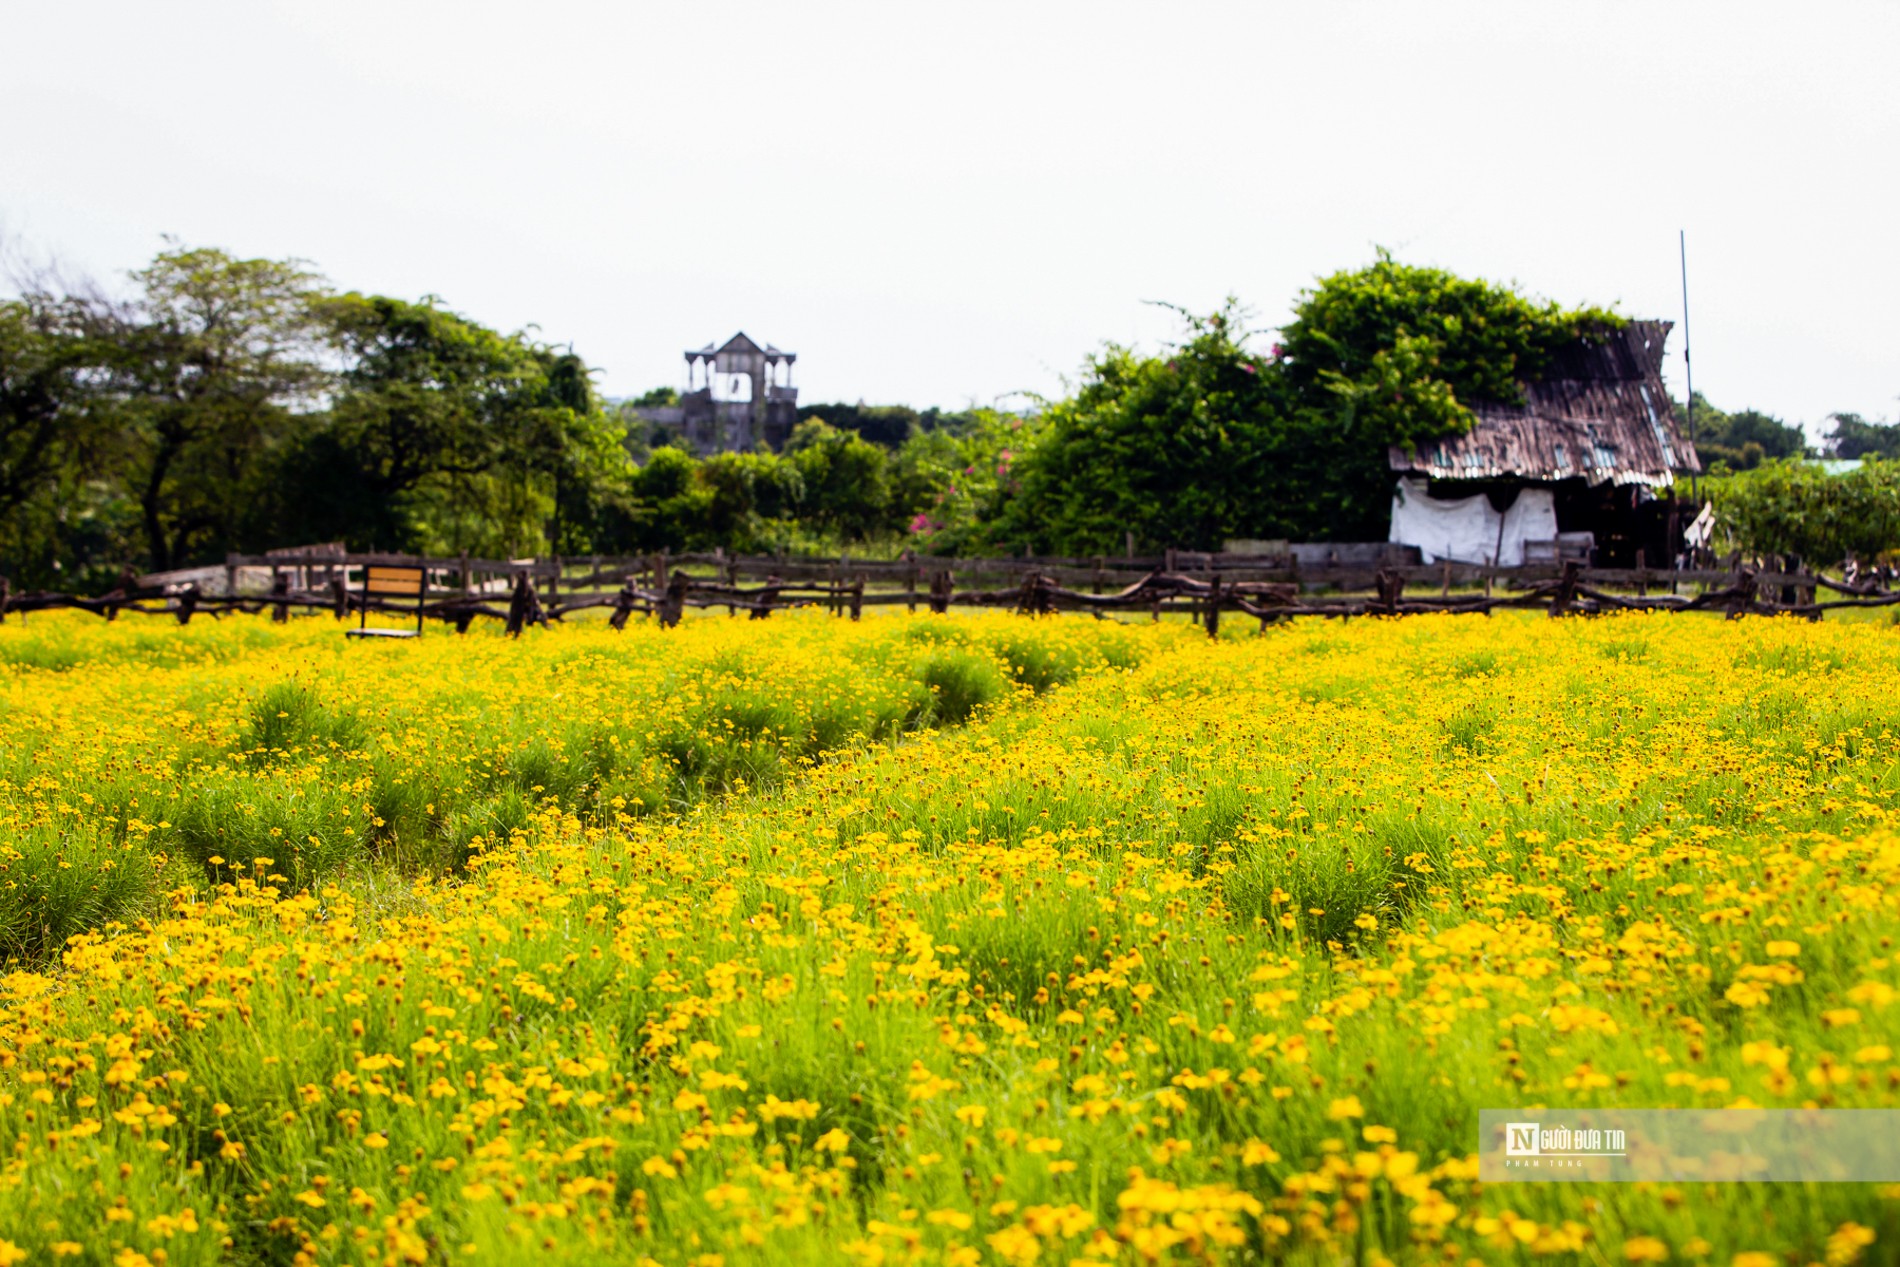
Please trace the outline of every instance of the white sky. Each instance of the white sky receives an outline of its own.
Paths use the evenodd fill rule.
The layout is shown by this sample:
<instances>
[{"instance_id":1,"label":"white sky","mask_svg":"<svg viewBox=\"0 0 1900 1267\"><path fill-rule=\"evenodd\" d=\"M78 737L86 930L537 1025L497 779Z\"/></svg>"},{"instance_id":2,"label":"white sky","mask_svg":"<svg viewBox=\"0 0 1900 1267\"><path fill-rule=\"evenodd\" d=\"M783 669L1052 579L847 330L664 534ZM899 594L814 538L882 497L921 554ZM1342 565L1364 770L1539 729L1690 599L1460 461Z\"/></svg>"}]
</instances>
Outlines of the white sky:
<instances>
[{"instance_id":1,"label":"white sky","mask_svg":"<svg viewBox=\"0 0 1900 1267\"><path fill-rule=\"evenodd\" d=\"M483 322L576 346L612 395L683 381L681 352L740 330L798 353L802 399L957 406L1021 389L1053 391L1103 339L1158 346L1176 327L1153 298L1207 311L1232 291L1274 326L1314 276L1369 261L1375 247L1568 302L1617 302L1630 315L1678 318L1677 228L1687 228L1697 387L1723 408L1759 407L1815 427L1833 409L1892 417L1900 390L1900 4L1053 3L681 4L111 3L0 1L0 229L30 250L106 278L148 260L167 231L194 245L313 260L338 286L443 300Z\"/></svg>"}]
</instances>

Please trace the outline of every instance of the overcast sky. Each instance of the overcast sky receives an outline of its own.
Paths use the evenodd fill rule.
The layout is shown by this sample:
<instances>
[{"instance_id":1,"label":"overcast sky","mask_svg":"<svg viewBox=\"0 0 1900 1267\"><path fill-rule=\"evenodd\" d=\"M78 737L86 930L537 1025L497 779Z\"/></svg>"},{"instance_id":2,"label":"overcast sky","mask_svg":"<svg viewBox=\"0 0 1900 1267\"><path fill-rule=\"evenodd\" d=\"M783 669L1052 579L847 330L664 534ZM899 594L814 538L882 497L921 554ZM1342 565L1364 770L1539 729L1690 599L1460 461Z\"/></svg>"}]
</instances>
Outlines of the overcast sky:
<instances>
[{"instance_id":1,"label":"overcast sky","mask_svg":"<svg viewBox=\"0 0 1900 1267\"><path fill-rule=\"evenodd\" d=\"M164 234L245 254L308 258L341 287L442 300L483 322L575 346L614 395L684 381L680 353L739 330L797 353L802 398L958 406L1022 390L1054 392L1105 339L1160 347L1176 323L1148 299L1208 310L1233 292L1273 327L1316 275L1366 263L1381 244L1408 261L1506 281L1559 301L1614 303L1629 315L1680 318L1677 229L1687 229L1697 388L1726 409L1755 406L1811 426L1836 409L1892 418L1900 391L1900 4L1048 3L687 4L105 3L0 1L0 230L31 251L107 278L150 258ZM1669 374L1680 392L1679 327Z\"/></svg>"}]
</instances>

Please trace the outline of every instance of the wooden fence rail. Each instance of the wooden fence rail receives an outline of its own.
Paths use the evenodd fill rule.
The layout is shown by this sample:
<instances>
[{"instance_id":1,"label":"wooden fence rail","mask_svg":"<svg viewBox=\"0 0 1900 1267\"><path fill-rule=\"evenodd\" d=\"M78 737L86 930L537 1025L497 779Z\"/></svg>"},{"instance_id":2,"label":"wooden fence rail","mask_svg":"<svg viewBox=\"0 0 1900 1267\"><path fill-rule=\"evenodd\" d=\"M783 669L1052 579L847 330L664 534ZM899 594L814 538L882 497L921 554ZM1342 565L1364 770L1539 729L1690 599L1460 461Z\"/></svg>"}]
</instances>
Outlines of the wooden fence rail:
<instances>
[{"instance_id":1,"label":"wooden fence rail","mask_svg":"<svg viewBox=\"0 0 1900 1267\"><path fill-rule=\"evenodd\" d=\"M798 559L701 554L506 560L334 552L228 557L219 590L203 583L217 568L144 576L126 570L115 590L94 598L47 592L13 594L0 576L0 617L61 608L91 611L109 620L124 612L172 616L184 624L197 614L324 612L343 620L366 610L413 616L416 602L367 594L352 578L368 565L423 568L422 614L466 630L478 618L501 620L511 633L585 610L605 607L616 630L637 614L676 625L687 608L721 608L759 620L778 610L815 605L856 619L865 607L901 605L941 612L954 607L992 607L1028 612L1187 613L1214 634L1225 611L1270 622L1299 617L1483 612L1539 607L1556 616L1626 610L1820 616L1829 610L1900 605L1888 575L1829 577L1814 571L1757 569L1732 560L1726 569L1590 568L1574 563L1514 567L1405 561L1401 553L1381 567L1324 560L1302 567L1297 557L1172 552L1154 559ZM240 574L268 568L268 589L240 594ZM1480 592L1453 593L1455 587L1482 587ZM982 587L985 576L1006 582Z\"/></svg>"}]
</instances>

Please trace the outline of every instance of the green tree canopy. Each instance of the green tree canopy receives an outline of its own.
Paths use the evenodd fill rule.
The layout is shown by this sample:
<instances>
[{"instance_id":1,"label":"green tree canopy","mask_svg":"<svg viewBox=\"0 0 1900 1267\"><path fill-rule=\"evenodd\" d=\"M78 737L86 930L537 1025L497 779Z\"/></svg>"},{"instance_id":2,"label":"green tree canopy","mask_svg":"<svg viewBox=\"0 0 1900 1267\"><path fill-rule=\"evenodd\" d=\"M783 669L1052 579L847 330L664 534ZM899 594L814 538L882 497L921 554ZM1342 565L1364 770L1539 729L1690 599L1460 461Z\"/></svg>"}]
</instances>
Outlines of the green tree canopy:
<instances>
[{"instance_id":1,"label":"green tree canopy","mask_svg":"<svg viewBox=\"0 0 1900 1267\"><path fill-rule=\"evenodd\" d=\"M575 353L537 346L520 335L499 333L437 304L350 293L325 300L316 308L341 367L329 414L303 436L282 465L270 536L299 540L341 539L358 548L510 551L538 549L587 550L604 512L605 484L623 476L627 465L619 428L601 412L586 364Z\"/></svg>"},{"instance_id":2,"label":"green tree canopy","mask_svg":"<svg viewBox=\"0 0 1900 1267\"><path fill-rule=\"evenodd\" d=\"M797 471L803 486L803 516L821 529L836 532L847 540L862 538L887 525L890 512L890 493L885 450L851 432L840 430L817 418L798 424L786 445L786 455Z\"/></svg>"},{"instance_id":3,"label":"green tree canopy","mask_svg":"<svg viewBox=\"0 0 1900 1267\"><path fill-rule=\"evenodd\" d=\"M1293 321L1281 330L1281 365L1302 406L1327 412L1335 403L1347 406L1373 443L1410 444L1468 431L1476 422L1470 406L1481 402L1518 403L1521 382L1537 379L1559 348L1621 328L1625 319L1601 307L1566 310L1553 302L1536 302L1512 288L1435 269L1402 264L1383 251L1370 267L1331 274L1301 296Z\"/></svg>"},{"instance_id":4,"label":"green tree canopy","mask_svg":"<svg viewBox=\"0 0 1900 1267\"><path fill-rule=\"evenodd\" d=\"M1900 549L1900 464L1870 458L1859 469L1832 475L1817 463L1799 460L1766 461L1753 470L1706 481L1722 527L1733 545L1751 554L1796 554L1811 565L1830 566L1850 557L1868 562Z\"/></svg>"},{"instance_id":5,"label":"green tree canopy","mask_svg":"<svg viewBox=\"0 0 1900 1267\"><path fill-rule=\"evenodd\" d=\"M236 538L240 516L269 457L296 429L294 410L312 408L330 380L318 357L320 328L313 313L324 292L323 280L299 261L245 260L211 248L172 248L160 253L149 267L132 274L139 295L122 314L95 304L92 314L95 337L110 344L109 367L118 386L116 397L151 567L164 570L229 548Z\"/></svg>"},{"instance_id":6,"label":"green tree canopy","mask_svg":"<svg viewBox=\"0 0 1900 1267\"><path fill-rule=\"evenodd\" d=\"M69 460L92 418L89 377L98 367L103 351L57 300L34 296L0 301L0 517L5 517L55 481L63 461Z\"/></svg>"},{"instance_id":7,"label":"green tree canopy","mask_svg":"<svg viewBox=\"0 0 1900 1267\"><path fill-rule=\"evenodd\" d=\"M1241 312L1232 304L1208 317L1187 317L1189 338L1166 357L1144 357L1114 344L1089 360L1078 392L1045 408L1040 442L1014 465L1019 488L996 531L1004 543L1075 553L1119 552L1130 530L1142 542L1196 545L1218 540L1245 519L1267 434L1282 419L1288 401L1267 361L1242 347Z\"/></svg>"},{"instance_id":8,"label":"green tree canopy","mask_svg":"<svg viewBox=\"0 0 1900 1267\"><path fill-rule=\"evenodd\" d=\"M1876 458L1887 460L1900 460L1900 423L1870 422L1857 413L1845 412L1830 415L1831 430L1825 441L1826 451L1832 456L1845 459Z\"/></svg>"},{"instance_id":9,"label":"green tree canopy","mask_svg":"<svg viewBox=\"0 0 1900 1267\"><path fill-rule=\"evenodd\" d=\"M1802 457L1806 451L1805 437L1801 430L1765 413L1751 409L1728 414L1714 407L1699 392L1694 395L1692 406L1694 442L1697 454L1705 469L1712 469L1719 463L1733 470L1751 470L1763 462Z\"/></svg>"},{"instance_id":10,"label":"green tree canopy","mask_svg":"<svg viewBox=\"0 0 1900 1267\"><path fill-rule=\"evenodd\" d=\"M923 425L924 415L907 406L872 406L860 402L856 404L836 403L801 407L797 412L799 422L814 420L822 421L839 430L854 433L864 440L888 449L898 449Z\"/></svg>"}]
</instances>

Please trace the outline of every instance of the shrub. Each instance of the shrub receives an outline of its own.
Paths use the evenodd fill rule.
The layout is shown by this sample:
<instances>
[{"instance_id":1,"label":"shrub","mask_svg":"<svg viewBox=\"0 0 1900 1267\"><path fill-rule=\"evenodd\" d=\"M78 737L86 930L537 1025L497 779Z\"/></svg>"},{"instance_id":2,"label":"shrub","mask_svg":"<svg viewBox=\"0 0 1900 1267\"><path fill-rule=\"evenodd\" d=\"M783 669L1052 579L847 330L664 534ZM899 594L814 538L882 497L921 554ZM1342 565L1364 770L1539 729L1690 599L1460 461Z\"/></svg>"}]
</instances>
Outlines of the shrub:
<instances>
[{"instance_id":1,"label":"shrub","mask_svg":"<svg viewBox=\"0 0 1900 1267\"><path fill-rule=\"evenodd\" d=\"M1869 459L1856 469L1833 475L1819 463L1793 460L1764 463L1755 470L1708 481L1722 527L1733 546L1751 554L1795 554L1812 563L1828 565L1853 557L1867 562L1900 548L1900 463Z\"/></svg>"}]
</instances>

